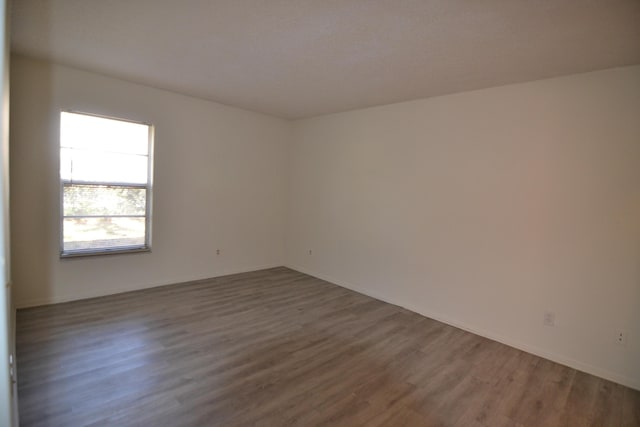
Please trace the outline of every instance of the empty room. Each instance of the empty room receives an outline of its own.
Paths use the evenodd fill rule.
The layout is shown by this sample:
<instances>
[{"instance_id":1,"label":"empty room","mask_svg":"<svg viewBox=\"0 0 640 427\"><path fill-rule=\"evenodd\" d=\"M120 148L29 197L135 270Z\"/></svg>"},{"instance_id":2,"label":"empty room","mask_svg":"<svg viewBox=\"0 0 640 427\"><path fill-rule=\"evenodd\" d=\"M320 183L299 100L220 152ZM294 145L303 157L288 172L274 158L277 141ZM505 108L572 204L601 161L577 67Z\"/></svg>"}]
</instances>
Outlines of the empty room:
<instances>
[{"instance_id":1,"label":"empty room","mask_svg":"<svg viewBox=\"0 0 640 427\"><path fill-rule=\"evenodd\" d=\"M0 275L4 279L0 307L0 426L87 426L640 426L640 1L422 0L261 1L257 0L0 0L3 26L0 192Z\"/></svg>"}]
</instances>

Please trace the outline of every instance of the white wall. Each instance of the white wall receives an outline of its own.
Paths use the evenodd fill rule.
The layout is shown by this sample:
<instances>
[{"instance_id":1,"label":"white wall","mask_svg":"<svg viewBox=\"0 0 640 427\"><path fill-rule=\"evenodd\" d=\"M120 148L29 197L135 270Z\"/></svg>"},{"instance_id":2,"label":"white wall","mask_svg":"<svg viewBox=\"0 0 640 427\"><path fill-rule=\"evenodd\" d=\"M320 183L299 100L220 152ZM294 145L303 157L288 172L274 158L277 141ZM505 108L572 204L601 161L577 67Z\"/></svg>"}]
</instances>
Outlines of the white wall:
<instances>
[{"instance_id":1,"label":"white wall","mask_svg":"<svg viewBox=\"0 0 640 427\"><path fill-rule=\"evenodd\" d=\"M0 0L0 125L0 427L18 426L17 395L17 387L14 381L15 377L15 364L10 365L9 361L13 356L15 348L15 312L12 300L11 272L9 267L10 261L9 215L9 89L9 29L8 6L6 0Z\"/></svg>"},{"instance_id":2,"label":"white wall","mask_svg":"<svg viewBox=\"0 0 640 427\"><path fill-rule=\"evenodd\" d=\"M288 263L291 267L586 371L640 388L640 65L471 92L325 116L295 122L293 135L287 241ZM556 327L543 327L543 311L556 312ZM626 347L614 343L618 328L629 333Z\"/></svg>"},{"instance_id":3,"label":"white wall","mask_svg":"<svg viewBox=\"0 0 640 427\"><path fill-rule=\"evenodd\" d=\"M19 307L69 300L274 266L283 264L283 225L285 204L286 152L290 135L290 123L279 119L73 69L13 56L12 61L11 138L11 202L13 257L12 263L16 302ZM153 252L68 259L59 259L59 175L58 171L59 113L63 108L153 123L155 127L155 160L153 238ZM222 255L215 256L216 249L221 249Z\"/></svg>"},{"instance_id":4,"label":"white wall","mask_svg":"<svg viewBox=\"0 0 640 427\"><path fill-rule=\"evenodd\" d=\"M261 115L69 68L13 56L12 61L11 161L12 269L17 305L26 306L69 300L283 264L580 369L638 388L640 387L640 66L630 67L502 87L331 115L292 123ZM153 253L59 260L58 117L63 108L151 122L156 125ZM541 320L546 309L556 312L556 327L544 327ZM621 328L629 334L627 346L615 345L615 332ZM285 234L288 254L282 253Z\"/></svg>"}]
</instances>

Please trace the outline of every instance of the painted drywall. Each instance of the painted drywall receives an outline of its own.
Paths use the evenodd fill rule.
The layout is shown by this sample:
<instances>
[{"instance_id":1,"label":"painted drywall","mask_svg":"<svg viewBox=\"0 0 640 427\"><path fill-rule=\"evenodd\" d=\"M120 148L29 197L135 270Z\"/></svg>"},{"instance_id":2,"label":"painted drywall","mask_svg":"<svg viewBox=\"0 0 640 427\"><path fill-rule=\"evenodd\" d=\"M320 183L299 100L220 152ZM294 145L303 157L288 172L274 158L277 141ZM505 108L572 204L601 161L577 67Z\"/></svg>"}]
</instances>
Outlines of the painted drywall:
<instances>
[{"instance_id":1,"label":"painted drywall","mask_svg":"<svg viewBox=\"0 0 640 427\"><path fill-rule=\"evenodd\" d=\"M291 124L283 120L70 68L13 55L11 67L12 78L10 159L11 163L12 264L16 303L20 307L77 299L152 286L211 277L283 264L283 226L285 203L286 154ZM67 259L59 259L59 115L61 110L73 110L152 123L155 127L154 187L152 252Z\"/></svg>"},{"instance_id":2,"label":"painted drywall","mask_svg":"<svg viewBox=\"0 0 640 427\"><path fill-rule=\"evenodd\" d=\"M14 381L16 370L13 354L15 354L15 313L14 309L11 282L10 259L9 202L9 94L10 90L9 83L9 30L8 6L6 0L0 0L0 130L0 423L0 427L18 427L17 394L17 386Z\"/></svg>"},{"instance_id":3,"label":"painted drywall","mask_svg":"<svg viewBox=\"0 0 640 427\"><path fill-rule=\"evenodd\" d=\"M295 122L290 163L287 256L291 267L560 362L640 389L640 65L329 115ZM543 326L544 310L555 312L555 327ZM615 344L618 329L628 334L625 347Z\"/></svg>"},{"instance_id":4,"label":"painted drywall","mask_svg":"<svg viewBox=\"0 0 640 427\"><path fill-rule=\"evenodd\" d=\"M17 305L22 307L89 297L283 264L580 369L640 389L640 120L640 67L628 67L435 98L291 122L15 55L12 59L11 154L12 271ZM150 122L156 126L153 252L61 260L59 256L58 117L62 108ZM542 324L544 310L555 312L555 327ZM628 334L625 347L614 343L618 329Z\"/></svg>"}]
</instances>

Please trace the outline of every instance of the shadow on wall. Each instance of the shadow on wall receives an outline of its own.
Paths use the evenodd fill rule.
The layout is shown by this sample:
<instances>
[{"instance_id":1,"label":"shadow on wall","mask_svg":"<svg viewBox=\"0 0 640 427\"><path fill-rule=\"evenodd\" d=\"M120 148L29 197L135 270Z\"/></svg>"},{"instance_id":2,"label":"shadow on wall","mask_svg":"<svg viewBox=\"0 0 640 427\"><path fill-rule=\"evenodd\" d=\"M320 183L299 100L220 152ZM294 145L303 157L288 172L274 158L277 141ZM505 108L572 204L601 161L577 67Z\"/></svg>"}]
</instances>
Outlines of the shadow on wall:
<instances>
[{"instance_id":1,"label":"shadow on wall","mask_svg":"<svg viewBox=\"0 0 640 427\"><path fill-rule=\"evenodd\" d=\"M53 81L54 77L52 67L43 61L36 67L22 68L18 57L13 57L11 72L10 133L10 206L11 250L11 274L14 291L14 302L18 306L42 304L48 302L53 294L51 287L53 263L59 262L59 223L60 201L59 172L59 113L54 104Z\"/></svg>"}]
</instances>

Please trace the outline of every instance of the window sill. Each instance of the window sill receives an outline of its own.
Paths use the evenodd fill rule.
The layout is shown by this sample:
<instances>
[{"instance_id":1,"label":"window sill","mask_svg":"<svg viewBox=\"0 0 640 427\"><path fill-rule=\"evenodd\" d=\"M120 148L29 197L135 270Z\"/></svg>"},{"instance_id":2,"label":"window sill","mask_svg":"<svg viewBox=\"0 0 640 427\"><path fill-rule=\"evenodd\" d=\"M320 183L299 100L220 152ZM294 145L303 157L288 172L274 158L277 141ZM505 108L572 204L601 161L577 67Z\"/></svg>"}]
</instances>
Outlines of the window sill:
<instances>
[{"instance_id":1,"label":"window sill","mask_svg":"<svg viewBox=\"0 0 640 427\"><path fill-rule=\"evenodd\" d=\"M151 252L151 247L124 247L122 248L105 249L95 250L85 250L67 251L63 251L59 254L61 259L86 257L99 256L121 254L134 253L147 252Z\"/></svg>"}]
</instances>

